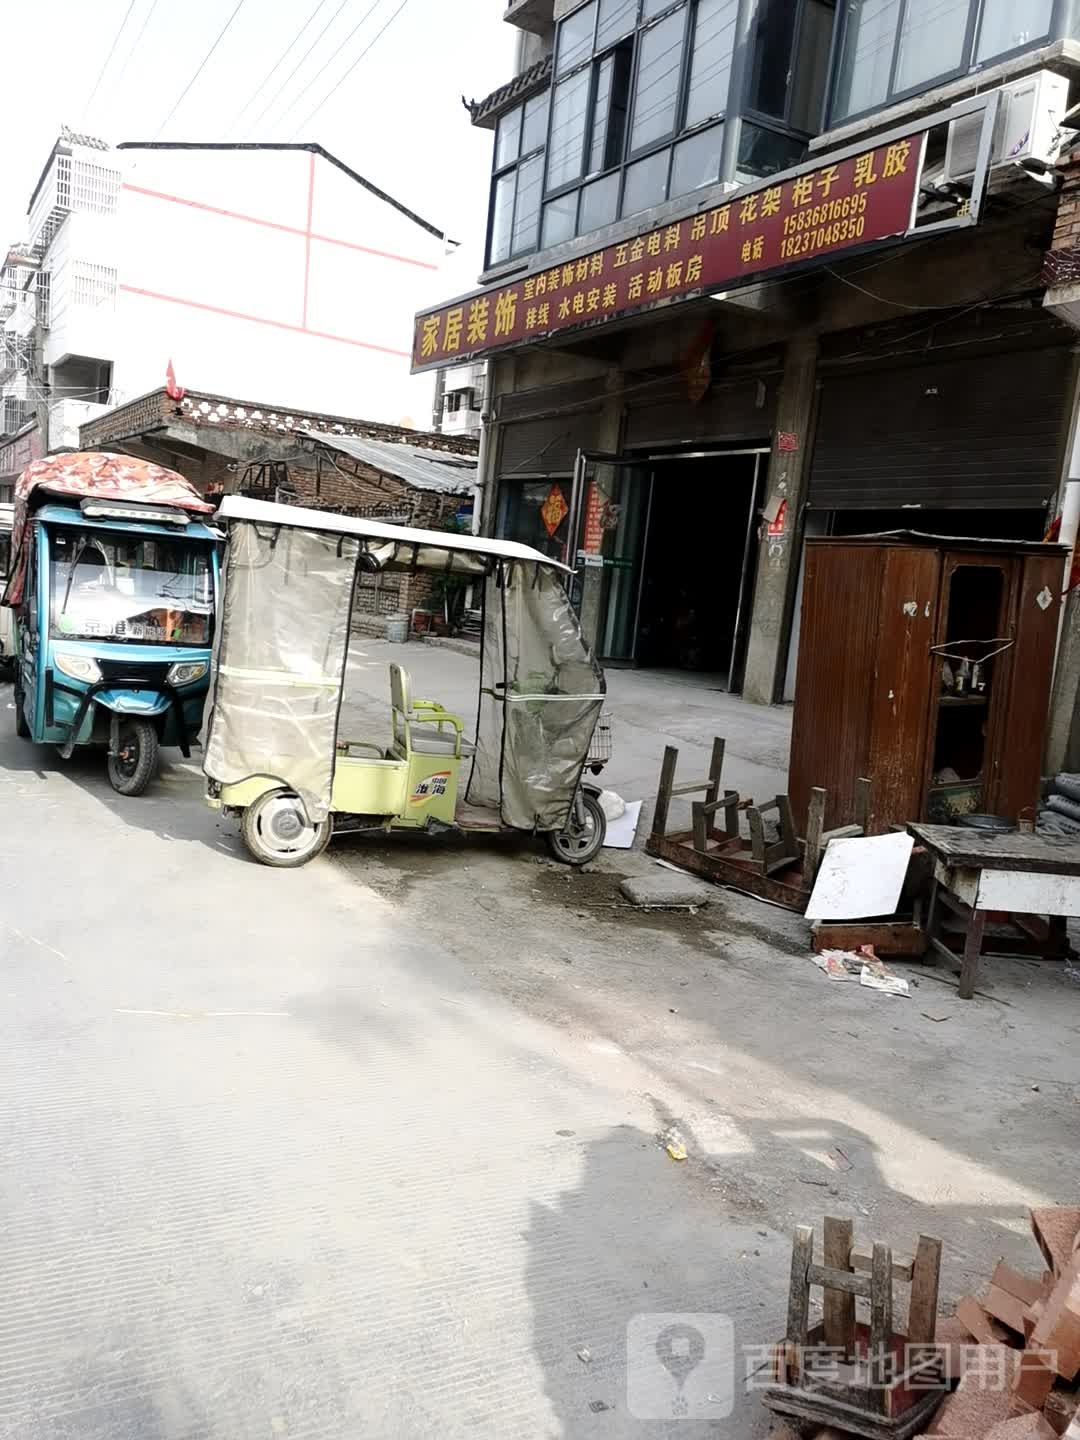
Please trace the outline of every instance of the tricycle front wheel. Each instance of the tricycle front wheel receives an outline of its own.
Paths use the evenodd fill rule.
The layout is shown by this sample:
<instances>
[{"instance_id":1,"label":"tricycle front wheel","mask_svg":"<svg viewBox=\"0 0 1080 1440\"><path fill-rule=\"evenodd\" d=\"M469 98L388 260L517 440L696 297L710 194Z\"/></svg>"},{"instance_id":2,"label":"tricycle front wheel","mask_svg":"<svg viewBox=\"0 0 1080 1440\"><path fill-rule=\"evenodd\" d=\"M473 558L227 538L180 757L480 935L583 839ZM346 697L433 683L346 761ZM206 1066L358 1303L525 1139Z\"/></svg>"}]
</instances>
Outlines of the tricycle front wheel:
<instances>
[{"instance_id":1,"label":"tricycle front wheel","mask_svg":"<svg viewBox=\"0 0 1080 1440\"><path fill-rule=\"evenodd\" d=\"M158 737L154 727L148 720L124 718L119 723L115 753L110 753L108 759L108 776L113 787L120 795L137 796L144 792L157 771L159 751Z\"/></svg>"},{"instance_id":2,"label":"tricycle front wheel","mask_svg":"<svg viewBox=\"0 0 1080 1440\"><path fill-rule=\"evenodd\" d=\"M545 837L554 858L562 863L577 866L585 865L595 858L603 844L606 834L606 817L598 799L588 791L582 791L572 808L566 829L561 832L549 832Z\"/></svg>"},{"instance_id":3,"label":"tricycle front wheel","mask_svg":"<svg viewBox=\"0 0 1080 1440\"><path fill-rule=\"evenodd\" d=\"M305 864L324 850L332 834L332 821L329 815L319 824L310 823L298 795L284 788L266 792L244 810L241 829L244 841L251 855L263 864L280 868L293 868Z\"/></svg>"}]
</instances>

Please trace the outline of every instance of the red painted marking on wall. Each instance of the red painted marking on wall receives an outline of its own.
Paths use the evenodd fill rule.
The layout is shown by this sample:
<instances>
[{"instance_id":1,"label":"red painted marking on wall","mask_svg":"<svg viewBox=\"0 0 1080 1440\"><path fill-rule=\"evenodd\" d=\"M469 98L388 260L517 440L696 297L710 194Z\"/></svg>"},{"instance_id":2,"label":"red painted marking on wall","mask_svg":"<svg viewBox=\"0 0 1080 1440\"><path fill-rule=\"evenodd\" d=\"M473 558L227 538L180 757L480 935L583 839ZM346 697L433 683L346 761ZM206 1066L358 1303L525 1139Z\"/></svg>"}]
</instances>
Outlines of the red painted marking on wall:
<instances>
[{"instance_id":1,"label":"red painted marking on wall","mask_svg":"<svg viewBox=\"0 0 1080 1440\"><path fill-rule=\"evenodd\" d=\"M393 356L409 358L409 352L357 339L311 329L304 326L249 314L206 303L123 284L119 284L118 289L127 293L248 322L366 349Z\"/></svg>"},{"instance_id":2,"label":"red painted marking on wall","mask_svg":"<svg viewBox=\"0 0 1080 1440\"><path fill-rule=\"evenodd\" d=\"M302 237L309 236L313 240L432 271L438 270L437 264L308 230L183 197L124 182L122 188L133 193L203 211L212 214ZM315 156L311 156L312 167Z\"/></svg>"},{"instance_id":3,"label":"red painted marking on wall","mask_svg":"<svg viewBox=\"0 0 1080 1440\"><path fill-rule=\"evenodd\" d=\"M309 167L305 245L303 296L302 325L306 330L308 315L308 302L312 229L313 196L315 173L315 157L313 153L309 153Z\"/></svg>"}]
</instances>

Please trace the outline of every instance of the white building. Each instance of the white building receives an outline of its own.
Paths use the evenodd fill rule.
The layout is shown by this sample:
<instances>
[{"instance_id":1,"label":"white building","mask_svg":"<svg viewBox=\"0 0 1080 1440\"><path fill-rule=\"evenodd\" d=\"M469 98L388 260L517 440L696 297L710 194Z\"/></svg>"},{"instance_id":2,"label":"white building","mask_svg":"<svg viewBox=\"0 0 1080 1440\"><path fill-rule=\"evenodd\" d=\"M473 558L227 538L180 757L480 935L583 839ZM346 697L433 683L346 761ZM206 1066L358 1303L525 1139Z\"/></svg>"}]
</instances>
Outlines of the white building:
<instances>
[{"instance_id":1,"label":"white building","mask_svg":"<svg viewBox=\"0 0 1080 1440\"><path fill-rule=\"evenodd\" d=\"M425 426L431 410L432 377L410 377L409 343L414 312L439 292L443 264L453 247L441 231L316 145L107 144L65 131L52 151L29 203L27 236L0 268L0 434L9 434L35 415L48 430L48 448L77 444L78 425L109 407L161 386L171 361L178 385L399 425Z\"/></svg>"}]
</instances>

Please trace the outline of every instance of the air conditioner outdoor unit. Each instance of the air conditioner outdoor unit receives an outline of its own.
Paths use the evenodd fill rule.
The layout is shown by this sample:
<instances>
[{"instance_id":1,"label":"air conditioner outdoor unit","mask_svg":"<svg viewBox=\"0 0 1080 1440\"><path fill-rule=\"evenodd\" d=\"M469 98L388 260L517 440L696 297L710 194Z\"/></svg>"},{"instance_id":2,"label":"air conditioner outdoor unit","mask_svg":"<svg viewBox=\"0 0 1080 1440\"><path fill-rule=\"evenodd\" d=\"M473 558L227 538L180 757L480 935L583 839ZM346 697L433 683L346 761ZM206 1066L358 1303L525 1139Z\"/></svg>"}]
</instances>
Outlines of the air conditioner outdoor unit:
<instances>
[{"instance_id":1,"label":"air conditioner outdoor unit","mask_svg":"<svg viewBox=\"0 0 1080 1440\"><path fill-rule=\"evenodd\" d=\"M1060 125L1068 104L1068 80L1048 70L1042 70L1002 87L992 144L991 168L1033 158L1051 165L1057 158L1063 140ZM973 112L951 123L947 139L944 182L968 180L974 175L983 117L983 112Z\"/></svg>"}]
</instances>

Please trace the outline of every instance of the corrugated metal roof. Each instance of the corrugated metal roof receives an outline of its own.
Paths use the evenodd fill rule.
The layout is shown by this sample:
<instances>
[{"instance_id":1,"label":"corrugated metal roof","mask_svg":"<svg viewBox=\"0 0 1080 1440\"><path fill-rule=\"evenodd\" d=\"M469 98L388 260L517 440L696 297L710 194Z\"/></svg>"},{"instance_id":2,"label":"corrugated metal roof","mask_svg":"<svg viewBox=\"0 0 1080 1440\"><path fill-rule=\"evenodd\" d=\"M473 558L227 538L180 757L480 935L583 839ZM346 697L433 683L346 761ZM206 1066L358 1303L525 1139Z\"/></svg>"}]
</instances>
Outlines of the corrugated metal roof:
<instances>
[{"instance_id":1,"label":"corrugated metal roof","mask_svg":"<svg viewBox=\"0 0 1080 1440\"><path fill-rule=\"evenodd\" d=\"M299 432L310 439L369 465L385 474L392 475L414 488L453 494L463 494L478 483L478 471L475 457L458 455L403 443L378 441L354 436L334 434L307 429Z\"/></svg>"}]
</instances>

